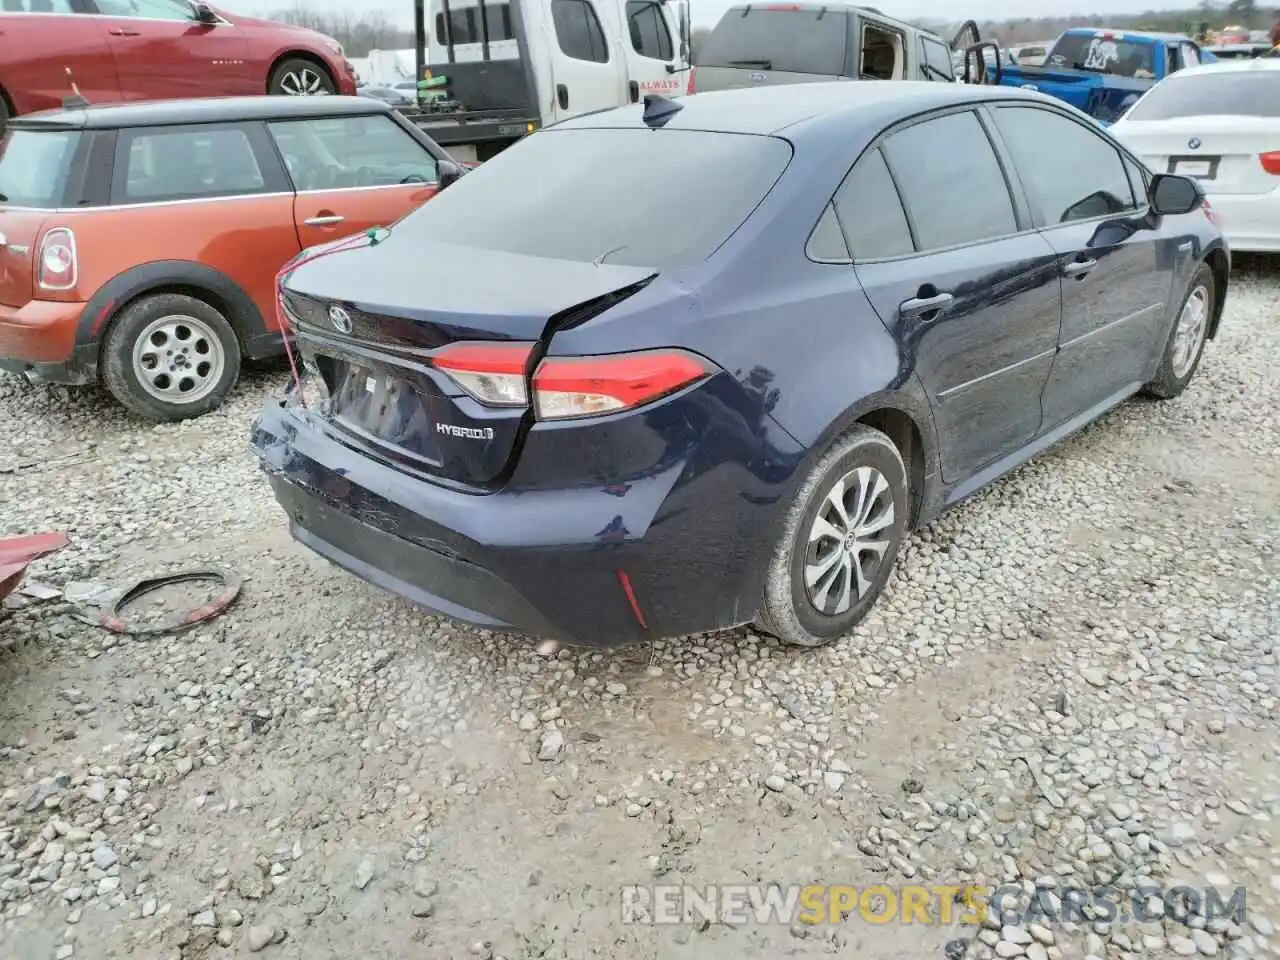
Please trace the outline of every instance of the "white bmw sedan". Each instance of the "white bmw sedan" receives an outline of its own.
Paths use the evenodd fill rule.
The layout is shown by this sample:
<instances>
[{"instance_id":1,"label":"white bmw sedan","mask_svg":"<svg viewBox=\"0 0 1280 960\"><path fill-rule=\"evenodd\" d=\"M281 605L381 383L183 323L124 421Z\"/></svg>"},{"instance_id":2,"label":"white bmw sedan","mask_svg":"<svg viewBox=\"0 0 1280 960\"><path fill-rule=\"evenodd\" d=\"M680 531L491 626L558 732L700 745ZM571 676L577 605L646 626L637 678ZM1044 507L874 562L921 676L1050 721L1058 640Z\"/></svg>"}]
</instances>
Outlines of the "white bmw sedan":
<instances>
[{"instance_id":1,"label":"white bmw sedan","mask_svg":"<svg viewBox=\"0 0 1280 960\"><path fill-rule=\"evenodd\" d=\"M1221 62L1180 70L1151 88L1109 131L1137 154L1152 171L1193 176L1201 182L1233 252L1280 252L1280 59L1261 58Z\"/></svg>"}]
</instances>

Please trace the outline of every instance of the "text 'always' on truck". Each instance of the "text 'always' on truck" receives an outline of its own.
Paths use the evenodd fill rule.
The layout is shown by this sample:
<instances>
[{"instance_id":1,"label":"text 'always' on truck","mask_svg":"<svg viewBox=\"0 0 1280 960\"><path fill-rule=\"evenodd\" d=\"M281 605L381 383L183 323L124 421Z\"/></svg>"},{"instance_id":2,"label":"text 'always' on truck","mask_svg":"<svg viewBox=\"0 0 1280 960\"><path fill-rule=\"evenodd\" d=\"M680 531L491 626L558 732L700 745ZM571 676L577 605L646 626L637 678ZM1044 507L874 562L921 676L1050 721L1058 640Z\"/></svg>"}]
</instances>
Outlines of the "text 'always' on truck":
<instances>
[{"instance_id":1,"label":"text 'always' on truck","mask_svg":"<svg viewBox=\"0 0 1280 960\"><path fill-rule=\"evenodd\" d=\"M419 108L404 113L460 162L485 161L528 133L572 116L637 102L646 94L682 95L688 91L690 22L686 0L414 0Z\"/></svg>"}]
</instances>

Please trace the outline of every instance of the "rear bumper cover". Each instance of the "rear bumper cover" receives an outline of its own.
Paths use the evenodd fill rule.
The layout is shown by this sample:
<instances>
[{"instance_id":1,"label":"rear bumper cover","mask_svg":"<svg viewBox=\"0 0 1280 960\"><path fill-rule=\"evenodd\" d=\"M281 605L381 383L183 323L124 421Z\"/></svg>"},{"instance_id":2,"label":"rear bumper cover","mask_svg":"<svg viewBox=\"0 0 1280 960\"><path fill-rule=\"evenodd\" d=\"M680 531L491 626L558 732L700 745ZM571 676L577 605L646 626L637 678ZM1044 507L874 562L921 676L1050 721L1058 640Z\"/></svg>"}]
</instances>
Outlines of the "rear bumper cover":
<instances>
[{"instance_id":1,"label":"rear bumper cover","mask_svg":"<svg viewBox=\"0 0 1280 960\"><path fill-rule=\"evenodd\" d=\"M485 494L463 492L411 476L353 448L311 413L273 402L252 427L251 443L299 542L361 578L441 614L488 629L524 633L593 646L608 646L731 627L752 620L762 593L764 567L773 547L782 485L789 486L792 462L778 467L774 495L733 468L709 471L688 482L685 462L614 486L546 489L520 485L518 476L501 491Z\"/></svg>"},{"instance_id":2,"label":"rear bumper cover","mask_svg":"<svg viewBox=\"0 0 1280 960\"><path fill-rule=\"evenodd\" d=\"M1280 252L1280 190L1264 194L1223 194L1208 190L1208 197L1215 215L1220 220L1222 232L1232 252L1267 253Z\"/></svg>"},{"instance_id":3,"label":"rear bumper cover","mask_svg":"<svg viewBox=\"0 0 1280 960\"><path fill-rule=\"evenodd\" d=\"M76 328L85 307L84 303L32 300L20 307L0 306L0 369L11 373L27 375L34 379L63 384L84 384L97 381L98 348L96 344L76 345Z\"/></svg>"}]
</instances>

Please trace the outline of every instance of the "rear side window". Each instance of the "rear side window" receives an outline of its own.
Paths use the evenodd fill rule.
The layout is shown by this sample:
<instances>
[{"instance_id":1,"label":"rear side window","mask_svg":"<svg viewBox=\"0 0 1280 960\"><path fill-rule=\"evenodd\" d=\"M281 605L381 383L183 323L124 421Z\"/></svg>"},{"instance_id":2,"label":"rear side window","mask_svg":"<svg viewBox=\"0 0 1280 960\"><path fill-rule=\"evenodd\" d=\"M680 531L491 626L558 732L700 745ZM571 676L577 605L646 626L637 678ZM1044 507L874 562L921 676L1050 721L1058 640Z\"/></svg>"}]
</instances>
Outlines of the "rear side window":
<instances>
[{"instance_id":1,"label":"rear side window","mask_svg":"<svg viewBox=\"0 0 1280 960\"><path fill-rule=\"evenodd\" d=\"M775 8L749 6L729 9L708 37L698 59L698 66L732 68L839 76L845 74L848 21L845 12L831 10Z\"/></svg>"},{"instance_id":2,"label":"rear side window","mask_svg":"<svg viewBox=\"0 0 1280 960\"><path fill-rule=\"evenodd\" d=\"M1051 111L1025 107L1002 107L995 111L996 127L1009 150L1025 187L1039 207L1045 226L1099 217L1131 210L1135 205L1130 176L1118 150L1087 126Z\"/></svg>"},{"instance_id":3,"label":"rear side window","mask_svg":"<svg viewBox=\"0 0 1280 960\"><path fill-rule=\"evenodd\" d=\"M1018 230L1012 199L1003 173L987 134L974 113L964 111L921 122L891 135L882 148L915 230L917 248L922 252L1011 235ZM945 156L938 153L938 144L945 144Z\"/></svg>"},{"instance_id":4,"label":"rear side window","mask_svg":"<svg viewBox=\"0 0 1280 960\"><path fill-rule=\"evenodd\" d=\"M954 77L952 54L949 48L941 42L927 37L921 37L923 71L926 79L937 81L951 81Z\"/></svg>"},{"instance_id":5,"label":"rear side window","mask_svg":"<svg viewBox=\"0 0 1280 960\"><path fill-rule=\"evenodd\" d=\"M791 158L791 146L780 138L696 131L599 128L544 130L524 139L474 170L395 226L391 242L404 242L407 248L441 239L473 248L572 261L641 266L659 269L693 265L706 259L740 227L781 176ZM538 171L536 189L531 189L530 170Z\"/></svg>"},{"instance_id":6,"label":"rear side window","mask_svg":"<svg viewBox=\"0 0 1280 960\"><path fill-rule=\"evenodd\" d=\"M673 56L673 48L672 39L660 6L651 0L629 0L626 5L626 11L630 40L633 50L642 56L662 60L671 60Z\"/></svg>"},{"instance_id":7,"label":"rear side window","mask_svg":"<svg viewBox=\"0 0 1280 960\"><path fill-rule=\"evenodd\" d=\"M880 150L876 148L860 159L836 193L834 205L848 242L849 248L855 260L879 259L912 253L914 249L910 228L895 185Z\"/></svg>"},{"instance_id":8,"label":"rear side window","mask_svg":"<svg viewBox=\"0 0 1280 960\"><path fill-rule=\"evenodd\" d=\"M141 202L239 195L261 192L265 189L265 180L248 136L242 128L199 126L184 128L148 128L121 130L116 157L118 202Z\"/></svg>"},{"instance_id":9,"label":"rear side window","mask_svg":"<svg viewBox=\"0 0 1280 960\"><path fill-rule=\"evenodd\" d=\"M1125 117L1126 121L1153 121L1199 116L1229 115L1280 118L1280 71L1266 70L1239 70L1228 68L1221 71L1187 76L1174 75L1151 89L1134 105Z\"/></svg>"},{"instance_id":10,"label":"rear side window","mask_svg":"<svg viewBox=\"0 0 1280 960\"><path fill-rule=\"evenodd\" d=\"M81 135L78 131L43 131L11 127L0 141L0 203L37 208L55 208L62 202L73 157Z\"/></svg>"},{"instance_id":11,"label":"rear side window","mask_svg":"<svg viewBox=\"0 0 1280 960\"><path fill-rule=\"evenodd\" d=\"M555 30L561 51L568 57L586 61L604 63L609 61L609 51L603 31L595 10L589 0L552 0L552 13Z\"/></svg>"}]
</instances>

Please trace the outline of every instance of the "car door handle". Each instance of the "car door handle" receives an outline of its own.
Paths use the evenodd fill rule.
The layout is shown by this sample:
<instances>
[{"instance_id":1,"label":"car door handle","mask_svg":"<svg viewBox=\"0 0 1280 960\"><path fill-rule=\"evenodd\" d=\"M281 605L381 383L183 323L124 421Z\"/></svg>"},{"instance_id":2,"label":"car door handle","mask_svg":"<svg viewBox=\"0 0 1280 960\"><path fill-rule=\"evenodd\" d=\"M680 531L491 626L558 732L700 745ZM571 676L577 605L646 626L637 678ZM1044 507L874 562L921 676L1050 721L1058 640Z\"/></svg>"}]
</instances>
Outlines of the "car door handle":
<instances>
[{"instance_id":1,"label":"car door handle","mask_svg":"<svg viewBox=\"0 0 1280 960\"><path fill-rule=\"evenodd\" d=\"M639 85L637 81L631 80L629 83L629 93L631 102L638 102L639 98Z\"/></svg>"},{"instance_id":2,"label":"car door handle","mask_svg":"<svg viewBox=\"0 0 1280 960\"><path fill-rule=\"evenodd\" d=\"M1096 259L1087 259L1083 260L1078 260L1067 263L1063 268L1065 274L1079 279L1083 277L1093 270L1097 263Z\"/></svg>"},{"instance_id":3,"label":"car door handle","mask_svg":"<svg viewBox=\"0 0 1280 960\"><path fill-rule=\"evenodd\" d=\"M109 30L109 34L113 36L135 37L141 35L140 31L131 30L127 28L117 28Z\"/></svg>"},{"instance_id":4,"label":"car door handle","mask_svg":"<svg viewBox=\"0 0 1280 960\"><path fill-rule=\"evenodd\" d=\"M338 215L323 215L310 218L304 221L304 224L310 226L325 226L338 224L344 221L345 217Z\"/></svg>"},{"instance_id":5,"label":"car door handle","mask_svg":"<svg viewBox=\"0 0 1280 960\"><path fill-rule=\"evenodd\" d=\"M954 302L954 295L945 292L926 297L920 297L909 299L901 303L899 310L900 314L907 317L916 317L933 312L939 312L948 307Z\"/></svg>"},{"instance_id":6,"label":"car door handle","mask_svg":"<svg viewBox=\"0 0 1280 960\"><path fill-rule=\"evenodd\" d=\"M569 106L569 92L566 84L557 84L556 90L557 92L557 103L561 109L567 109Z\"/></svg>"}]
</instances>

